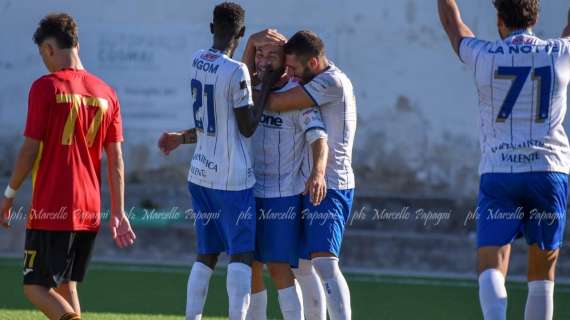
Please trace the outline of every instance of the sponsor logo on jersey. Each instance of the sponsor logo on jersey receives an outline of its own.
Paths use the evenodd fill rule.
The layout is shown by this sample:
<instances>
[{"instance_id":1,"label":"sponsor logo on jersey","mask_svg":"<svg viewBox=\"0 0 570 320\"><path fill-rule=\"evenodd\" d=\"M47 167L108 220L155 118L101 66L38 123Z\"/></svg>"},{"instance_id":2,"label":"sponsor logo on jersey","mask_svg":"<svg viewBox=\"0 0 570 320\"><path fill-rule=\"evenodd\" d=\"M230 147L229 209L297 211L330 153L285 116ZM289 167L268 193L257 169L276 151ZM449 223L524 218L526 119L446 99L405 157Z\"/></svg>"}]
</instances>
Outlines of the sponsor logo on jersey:
<instances>
[{"instance_id":1,"label":"sponsor logo on jersey","mask_svg":"<svg viewBox=\"0 0 570 320\"><path fill-rule=\"evenodd\" d=\"M212 62L218 59L220 55L208 52L207 52L203 54L202 54L200 58L207 61Z\"/></svg>"},{"instance_id":2,"label":"sponsor logo on jersey","mask_svg":"<svg viewBox=\"0 0 570 320\"><path fill-rule=\"evenodd\" d=\"M272 115L262 114L260 122L266 127L281 128L282 128L283 124L283 120L280 116Z\"/></svg>"}]
</instances>

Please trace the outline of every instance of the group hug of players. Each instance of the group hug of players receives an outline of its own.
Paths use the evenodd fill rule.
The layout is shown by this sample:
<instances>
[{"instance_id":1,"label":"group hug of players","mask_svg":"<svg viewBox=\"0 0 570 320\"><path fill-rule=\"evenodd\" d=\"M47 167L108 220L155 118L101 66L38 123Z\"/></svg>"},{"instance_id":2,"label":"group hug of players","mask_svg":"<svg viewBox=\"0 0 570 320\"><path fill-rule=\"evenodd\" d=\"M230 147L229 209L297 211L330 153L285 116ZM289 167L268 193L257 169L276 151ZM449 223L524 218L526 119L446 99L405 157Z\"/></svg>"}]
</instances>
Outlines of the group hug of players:
<instances>
[{"instance_id":1,"label":"group hug of players","mask_svg":"<svg viewBox=\"0 0 570 320\"><path fill-rule=\"evenodd\" d=\"M194 126L189 130L163 133L157 145L166 156L183 144L196 144L188 176L188 186L196 219L195 224L198 253L188 278L186 319L201 319L211 277L220 253L226 252L230 258L227 268L228 319L266 319L267 294L263 281L263 270L266 265L277 290L283 319L351 319L350 289L338 265L345 225L352 209L355 185L351 162L357 118L353 85L347 76L325 56L325 43L312 31L299 31L289 39L272 28L250 35L240 62L232 57L245 33L245 11L238 4L226 2L215 7L210 30L213 36L212 47L193 53L189 72ZM563 123L567 105L567 86L570 81L570 24L559 39L542 40L531 32L539 16L540 0L495 0L500 40L491 42L478 39L464 23L455 0L438 0L439 17L460 60L473 71L479 96L482 153L480 190L477 208L477 247L480 303L484 319L506 319L507 294L505 285L511 242L524 235L529 246L529 288L524 319L552 319L555 269L565 227L570 150ZM33 186L32 202L27 222L23 274L25 296L51 320L80 319L81 311L76 284L83 281L100 224L100 161L104 150L107 156L111 208L110 227L113 238L120 249L133 245L136 237L124 212L124 168L121 147L123 135L120 107L117 95L110 86L86 70L81 63L76 21L66 13L51 14L42 19L33 37L49 73L34 82L30 90L24 140L2 203L2 226L10 227L10 216L17 191L31 173Z\"/></svg>"}]
</instances>

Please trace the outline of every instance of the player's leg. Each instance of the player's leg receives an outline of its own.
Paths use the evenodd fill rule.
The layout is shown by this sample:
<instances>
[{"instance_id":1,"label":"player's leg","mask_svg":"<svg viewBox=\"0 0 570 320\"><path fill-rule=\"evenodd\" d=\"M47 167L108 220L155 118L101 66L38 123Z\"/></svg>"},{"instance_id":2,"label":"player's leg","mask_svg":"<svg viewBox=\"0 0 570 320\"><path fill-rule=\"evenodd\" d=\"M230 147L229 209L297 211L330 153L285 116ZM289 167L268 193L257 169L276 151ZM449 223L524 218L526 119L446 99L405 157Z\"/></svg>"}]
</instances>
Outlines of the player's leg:
<instances>
[{"instance_id":1,"label":"player's leg","mask_svg":"<svg viewBox=\"0 0 570 320\"><path fill-rule=\"evenodd\" d=\"M525 309L525 320L550 320L553 318L554 306L554 295L555 273L556 265L559 253L559 249L553 250L542 250L535 244L529 247L528 258L528 294Z\"/></svg>"},{"instance_id":2,"label":"player's leg","mask_svg":"<svg viewBox=\"0 0 570 320\"><path fill-rule=\"evenodd\" d=\"M559 256L559 248L562 243L566 219L568 175L559 173L529 173L527 178L528 182L527 210L530 214L525 226L525 235L529 244L528 261L528 293L525 311L525 320L531 320L539 319L549 320L553 318L554 308L554 292L556 264Z\"/></svg>"},{"instance_id":3,"label":"player's leg","mask_svg":"<svg viewBox=\"0 0 570 320\"><path fill-rule=\"evenodd\" d=\"M510 243L519 236L522 229L522 213L516 214L521 210L514 199L518 198L520 182L515 174L484 174L481 178L477 210L478 215L477 220L477 250L478 266L479 298L482 311L485 320L506 320L507 300L507 293L505 285L505 280L508 270L511 248Z\"/></svg>"},{"instance_id":4,"label":"player's leg","mask_svg":"<svg viewBox=\"0 0 570 320\"><path fill-rule=\"evenodd\" d=\"M328 312L331 320L346 319L351 319L351 312L350 291L346 280L339 267L339 256L346 223L349 218L352 206L353 190L328 190L326 197L317 208L311 204L308 197L304 197L304 206L315 219L304 222L304 232L311 257L312 263L324 286Z\"/></svg>"},{"instance_id":5,"label":"player's leg","mask_svg":"<svg viewBox=\"0 0 570 320\"><path fill-rule=\"evenodd\" d=\"M251 298L250 305L248 310L246 320L263 320L267 319L267 293L264 282L263 275L263 263L255 260L252 264L252 281Z\"/></svg>"},{"instance_id":6,"label":"player's leg","mask_svg":"<svg viewBox=\"0 0 570 320\"><path fill-rule=\"evenodd\" d=\"M285 320L294 319L301 319L303 314L300 290L295 281L291 266L297 266L299 259L299 244L301 228L301 211L302 199L300 195L275 198L260 198L256 199L259 216L257 226L256 255L259 260L267 264L270 275L278 291L278 299L282 315Z\"/></svg>"},{"instance_id":7,"label":"player's leg","mask_svg":"<svg viewBox=\"0 0 570 320\"><path fill-rule=\"evenodd\" d=\"M195 228L198 245L198 253L189 275L187 287L186 320L201 320L203 311L208 291L209 283L218 259L219 253L225 250L225 246L219 235L215 222L216 217L211 214L216 211L212 204L210 197L210 191L200 186L189 183L189 188L192 198L192 204L195 215Z\"/></svg>"},{"instance_id":8,"label":"player's leg","mask_svg":"<svg viewBox=\"0 0 570 320\"><path fill-rule=\"evenodd\" d=\"M294 320L303 318L303 310L301 298L302 296L301 290L295 279L289 263L269 263L268 267L270 275L278 291L278 299L282 315L284 320Z\"/></svg>"},{"instance_id":9,"label":"player's leg","mask_svg":"<svg viewBox=\"0 0 570 320\"><path fill-rule=\"evenodd\" d=\"M80 316L81 314L81 310L80 303L77 290L77 282L73 281L66 281L68 282L61 283L58 287L54 289L58 294L66 300L73 309L76 314Z\"/></svg>"},{"instance_id":10,"label":"player's leg","mask_svg":"<svg viewBox=\"0 0 570 320\"><path fill-rule=\"evenodd\" d=\"M252 274L251 266L253 262L254 258L256 227L256 207L252 188L240 191L219 191L215 192L216 202L221 212L220 219L215 220L219 231L227 246L227 251L230 257L230 261L227 271L227 291L229 299L229 319L244 319L247 313L249 307L251 296Z\"/></svg>"},{"instance_id":11,"label":"player's leg","mask_svg":"<svg viewBox=\"0 0 570 320\"><path fill-rule=\"evenodd\" d=\"M299 259L299 263L298 268L294 268L293 270L295 277L299 284L302 294L302 301L305 317L308 320L326 320L326 299L324 289L320 279L310 260L307 255L307 259Z\"/></svg>"},{"instance_id":12,"label":"player's leg","mask_svg":"<svg viewBox=\"0 0 570 320\"><path fill-rule=\"evenodd\" d=\"M40 285L24 285L24 294L27 299L51 320L59 320L70 315L76 315L78 318L67 318L75 320L79 319L71 305L60 295L53 289Z\"/></svg>"},{"instance_id":13,"label":"player's leg","mask_svg":"<svg viewBox=\"0 0 570 320\"><path fill-rule=\"evenodd\" d=\"M70 243L73 239L70 232L56 232L33 230L27 230L26 234L24 272L24 294L29 301L33 304L50 319L79 319L72 305L63 297L54 290L60 284L54 280L61 279L65 281L68 276L67 270L71 269L70 263L72 260L68 255L68 248L74 243Z\"/></svg>"}]
</instances>

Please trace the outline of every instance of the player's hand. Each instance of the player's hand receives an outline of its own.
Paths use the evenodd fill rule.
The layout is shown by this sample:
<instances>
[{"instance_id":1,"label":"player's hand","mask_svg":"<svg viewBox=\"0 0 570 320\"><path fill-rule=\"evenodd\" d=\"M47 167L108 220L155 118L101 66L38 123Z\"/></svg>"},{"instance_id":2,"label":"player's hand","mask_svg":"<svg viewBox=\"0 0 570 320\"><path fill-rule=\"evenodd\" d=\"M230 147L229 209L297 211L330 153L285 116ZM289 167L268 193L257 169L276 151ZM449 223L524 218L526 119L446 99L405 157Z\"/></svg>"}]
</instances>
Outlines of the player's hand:
<instances>
[{"instance_id":1,"label":"player's hand","mask_svg":"<svg viewBox=\"0 0 570 320\"><path fill-rule=\"evenodd\" d=\"M256 48L267 45L274 45L283 46L287 42L287 38L275 29L265 29L265 30L252 34L249 38L248 42Z\"/></svg>"},{"instance_id":2,"label":"player's hand","mask_svg":"<svg viewBox=\"0 0 570 320\"><path fill-rule=\"evenodd\" d=\"M283 76L284 72L284 68L280 68L275 70L269 66L262 72L262 76L261 83L262 81L262 86L269 87L269 88L273 87L276 82Z\"/></svg>"},{"instance_id":3,"label":"player's hand","mask_svg":"<svg viewBox=\"0 0 570 320\"><path fill-rule=\"evenodd\" d=\"M2 203L0 209L0 225L5 228L10 228L11 213L13 205L14 199L12 198L7 198L3 197Z\"/></svg>"},{"instance_id":4,"label":"player's hand","mask_svg":"<svg viewBox=\"0 0 570 320\"><path fill-rule=\"evenodd\" d=\"M310 176L306 183L305 188L303 195L309 194L310 196L311 203L315 206L319 205L326 196L327 188L325 179L324 174L312 172Z\"/></svg>"},{"instance_id":5,"label":"player's hand","mask_svg":"<svg viewBox=\"0 0 570 320\"><path fill-rule=\"evenodd\" d=\"M183 140L183 134L178 132L166 133L166 132L161 135L161 136L158 142L158 146L161 151L166 155L169 155L171 151L172 151L182 144Z\"/></svg>"},{"instance_id":6,"label":"player's hand","mask_svg":"<svg viewBox=\"0 0 570 320\"><path fill-rule=\"evenodd\" d=\"M136 236L131 227L127 216L123 213L121 214L111 214L110 226L112 237L116 244L120 248L125 248L133 245L136 238Z\"/></svg>"}]
</instances>

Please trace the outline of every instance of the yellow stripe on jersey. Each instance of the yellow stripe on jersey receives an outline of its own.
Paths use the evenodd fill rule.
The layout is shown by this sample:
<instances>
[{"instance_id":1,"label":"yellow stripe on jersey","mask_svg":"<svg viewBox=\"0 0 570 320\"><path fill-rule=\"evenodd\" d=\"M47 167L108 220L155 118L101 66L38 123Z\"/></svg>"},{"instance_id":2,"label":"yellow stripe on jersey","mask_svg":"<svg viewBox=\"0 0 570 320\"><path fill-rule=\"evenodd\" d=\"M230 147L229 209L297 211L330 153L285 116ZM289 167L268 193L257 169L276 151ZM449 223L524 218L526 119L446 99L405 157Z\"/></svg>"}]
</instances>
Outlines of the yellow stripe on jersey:
<instances>
[{"instance_id":1,"label":"yellow stripe on jersey","mask_svg":"<svg viewBox=\"0 0 570 320\"><path fill-rule=\"evenodd\" d=\"M42 158L43 150L44 147L43 142L40 142L39 150L35 160L34 163L32 170L32 193L34 192L35 188L36 179L39 168L40 163Z\"/></svg>"}]
</instances>

